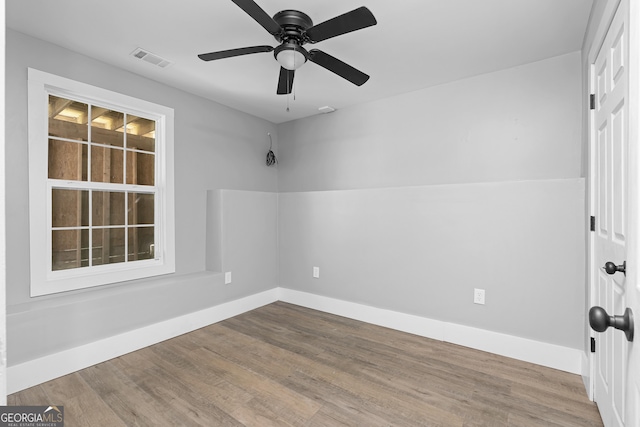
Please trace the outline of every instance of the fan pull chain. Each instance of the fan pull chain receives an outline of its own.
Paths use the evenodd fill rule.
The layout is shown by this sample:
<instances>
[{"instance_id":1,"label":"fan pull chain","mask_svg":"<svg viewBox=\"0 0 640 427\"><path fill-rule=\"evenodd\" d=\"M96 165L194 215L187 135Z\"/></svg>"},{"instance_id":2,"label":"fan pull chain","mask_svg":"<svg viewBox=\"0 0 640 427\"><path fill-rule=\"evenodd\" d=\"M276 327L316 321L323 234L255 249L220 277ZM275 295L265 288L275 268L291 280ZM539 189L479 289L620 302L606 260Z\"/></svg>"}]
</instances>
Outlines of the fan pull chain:
<instances>
[{"instance_id":1,"label":"fan pull chain","mask_svg":"<svg viewBox=\"0 0 640 427\"><path fill-rule=\"evenodd\" d=\"M287 103L286 112L289 112L290 110L289 106L290 100L290 92L291 91L287 90ZM291 73L287 72L287 89L291 87L290 78L290 74ZM295 63L295 55L294 57L294 65ZM295 48L294 49L295 51Z\"/></svg>"}]
</instances>

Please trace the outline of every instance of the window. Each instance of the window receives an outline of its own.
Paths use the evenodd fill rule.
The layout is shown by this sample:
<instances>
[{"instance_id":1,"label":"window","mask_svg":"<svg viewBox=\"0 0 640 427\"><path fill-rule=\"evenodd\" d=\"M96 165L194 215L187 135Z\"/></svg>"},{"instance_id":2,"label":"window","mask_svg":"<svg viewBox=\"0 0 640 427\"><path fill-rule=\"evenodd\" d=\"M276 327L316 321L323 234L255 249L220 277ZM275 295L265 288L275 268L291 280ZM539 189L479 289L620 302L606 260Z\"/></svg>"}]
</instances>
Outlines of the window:
<instances>
[{"instance_id":1,"label":"window","mask_svg":"<svg viewBox=\"0 0 640 427\"><path fill-rule=\"evenodd\" d=\"M36 296L171 273L175 270L173 195L173 109L35 70L29 68L29 128L31 295Z\"/></svg>"}]
</instances>

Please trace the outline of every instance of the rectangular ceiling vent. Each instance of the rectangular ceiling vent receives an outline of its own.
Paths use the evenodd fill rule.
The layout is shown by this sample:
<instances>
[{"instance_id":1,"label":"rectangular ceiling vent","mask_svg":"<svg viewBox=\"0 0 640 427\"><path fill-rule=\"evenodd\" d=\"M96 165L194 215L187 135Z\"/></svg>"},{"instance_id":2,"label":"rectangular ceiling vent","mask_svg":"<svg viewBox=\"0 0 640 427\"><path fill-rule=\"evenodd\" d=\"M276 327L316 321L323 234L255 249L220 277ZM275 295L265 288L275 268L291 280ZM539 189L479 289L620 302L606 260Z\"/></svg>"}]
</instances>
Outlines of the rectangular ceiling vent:
<instances>
[{"instance_id":1,"label":"rectangular ceiling vent","mask_svg":"<svg viewBox=\"0 0 640 427\"><path fill-rule=\"evenodd\" d=\"M332 107L328 106L324 106L317 109L324 114L332 113L332 112L336 111L336 109Z\"/></svg>"},{"instance_id":2,"label":"rectangular ceiling vent","mask_svg":"<svg viewBox=\"0 0 640 427\"><path fill-rule=\"evenodd\" d=\"M165 68L172 64L172 62L157 55L145 50L141 48L138 48L132 52L131 55L137 58L150 63L161 68Z\"/></svg>"}]
</instances>

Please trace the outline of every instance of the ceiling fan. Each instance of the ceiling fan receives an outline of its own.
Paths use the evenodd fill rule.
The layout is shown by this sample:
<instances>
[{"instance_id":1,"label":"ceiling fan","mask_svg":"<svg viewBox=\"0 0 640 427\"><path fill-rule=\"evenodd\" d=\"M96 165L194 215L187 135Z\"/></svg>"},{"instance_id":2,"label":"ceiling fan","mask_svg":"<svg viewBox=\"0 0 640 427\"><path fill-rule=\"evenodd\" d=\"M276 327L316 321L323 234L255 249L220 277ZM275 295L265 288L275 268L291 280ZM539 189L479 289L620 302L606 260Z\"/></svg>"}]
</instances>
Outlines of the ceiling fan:
<instances>
[{"instance_id":1,"label":"ceiling fan","mask_svg":"<svg viewBox=\"0 0 640 427\"><path fill-rule=\"evenodd\" d=\"M254 46L207 53L197 56L204 61L209 61L256 53L273 52L276 59L281 65L277 89L277 94L289 94L292 90L295 71L308 60L334 73L358 86L362 85L369 79L368 75L332 56L318 49L305 50L302 46L307 43L315 43L344 34L378 24L375 18L367 7L361 7L318 24L314 26L310 17L304 13L296 10L284 10L275 14L272 18L259 6L252 0L231 0L270 33L281 44L275 48L267 45Z\"/></svg>"}]
</instances>

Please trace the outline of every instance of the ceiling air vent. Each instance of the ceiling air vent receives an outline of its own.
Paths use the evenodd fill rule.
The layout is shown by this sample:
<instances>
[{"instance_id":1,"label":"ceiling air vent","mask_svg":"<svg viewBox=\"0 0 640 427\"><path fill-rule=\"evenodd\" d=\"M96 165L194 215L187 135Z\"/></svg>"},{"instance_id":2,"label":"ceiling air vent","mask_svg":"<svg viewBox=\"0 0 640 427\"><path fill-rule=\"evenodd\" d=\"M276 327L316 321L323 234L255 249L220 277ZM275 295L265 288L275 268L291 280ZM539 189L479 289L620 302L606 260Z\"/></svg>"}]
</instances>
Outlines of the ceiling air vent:
<instances>
[{"instance_id":1,"label":"ceiling air vent","mask_svg":"<svg viewBox=\"0 0 640 427\"><path fill-rule=\"evenodd\" d=\"M152 53L141 48L138 48L132 52L131 55L137 58L145 61L157 66L161 68L165 68L172 64L172 62Z\"/></svg>"},{"instance_id":2,"label":"ceiling air vent","mask_svg":"<svg viewBox=\"0 0 640 427\"><path fill-rule=\"evenodd\" d=\"M335 111L336 111L336 109L332 107L328 106L324 106L317 109L322 113L326 114L331 113Z\"/></svg>"}]
</instances>

